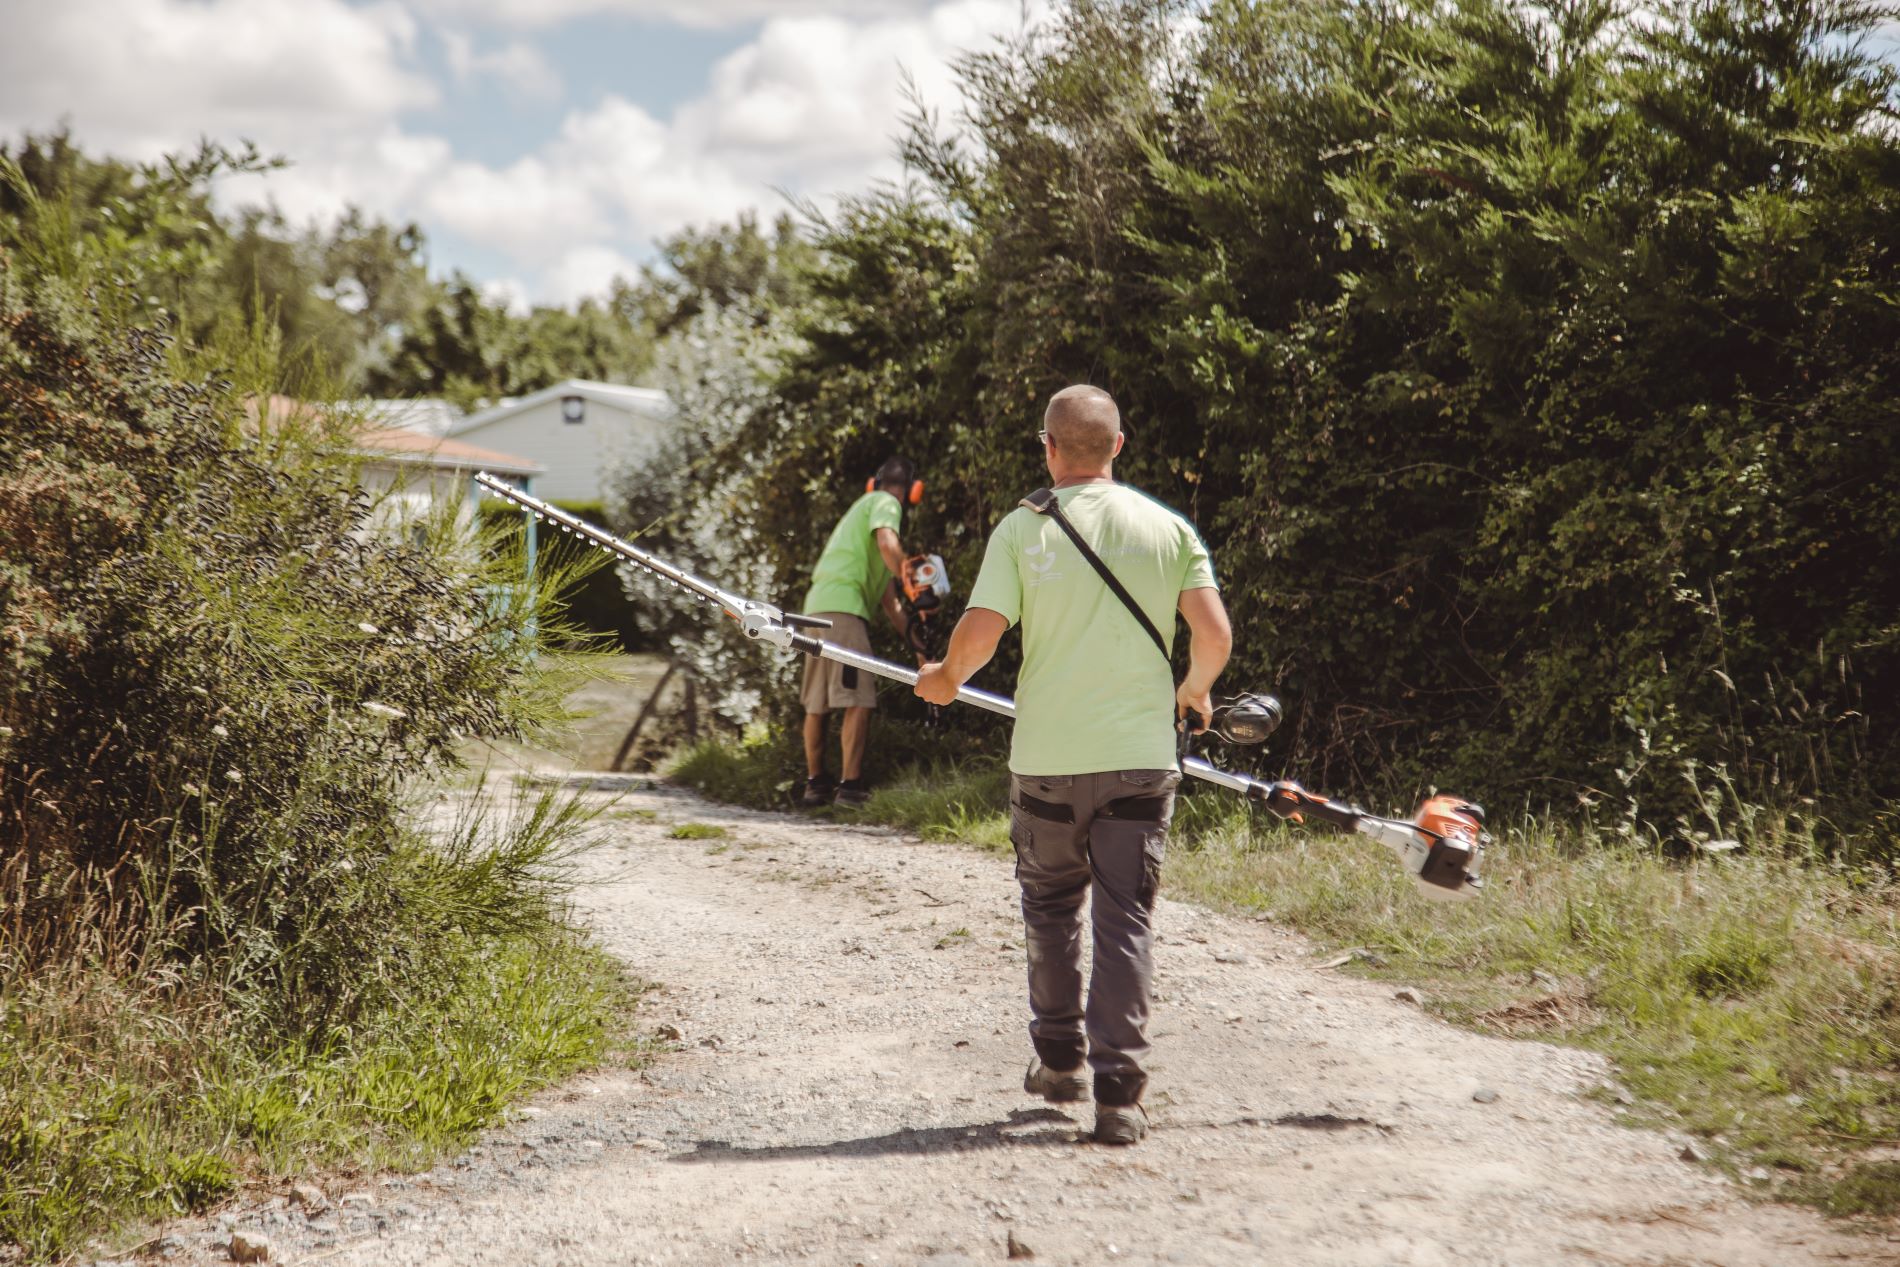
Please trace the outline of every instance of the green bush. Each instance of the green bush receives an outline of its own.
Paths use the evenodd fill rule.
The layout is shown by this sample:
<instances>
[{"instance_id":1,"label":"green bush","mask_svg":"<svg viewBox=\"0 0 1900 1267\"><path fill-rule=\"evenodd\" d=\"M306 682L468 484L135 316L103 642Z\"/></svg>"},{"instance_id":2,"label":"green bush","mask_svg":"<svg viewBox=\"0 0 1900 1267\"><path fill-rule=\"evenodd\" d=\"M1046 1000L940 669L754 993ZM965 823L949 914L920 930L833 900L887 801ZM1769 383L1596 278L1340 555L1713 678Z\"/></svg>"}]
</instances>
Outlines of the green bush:
<instances>
[{"instance_id":1,"label":"green bush","mask_svg":"<svg viewBox=\"0 0 1900 1267\"><path fill-rule=\"evenodd\" d=\"M560 714L566 687L542 652L561 632L550 602L570 574L555 565L524 586L520 560L468 540L446 508L419 539L382 532L357 476L345 410L310 411L275 393L313 381L284 360L269 324L232 315L205 345L178 342L148 299L180 255L122 240L136 225L101 228L66 205L29 198L0 239L0 1236L35 1257L65 1255L120 1217L181 1211L216 1200L254 1166L411 1161L488 1123L511 1095L600 1056L620 996L600 958L570 931L563 895L582 811L547 798L503 822L478 793L458 821L424 828L416 797L473 736L524 737ZM194 167L184 187L145 192L188 211L208 174Z\"/></svg>"},{"instance_id":2,"label":"green bush","mask_svg":"<svg viewBox=\"0 0 1900 1267\"><path fill-rule=\"evenodd\" d=\"M1067 381L1094 380L1117 395L1131 436L1117 474L1189 513L1212 545L1238 634L1230 682L1283 693L1291 764L1312 784L1397 796L1449 784L1501 806L1604 813L1684 839L1735 832L1734 816L1710 825L1695 785L1719 774L1750 804L1774 804L1884 850L1900 785L1900 632L1888 595L1900 589L1900 500L1883 474L1900 466L1900 201L1894 65L1869 41L1878 10L1846 0L1732 4L1269 5L1219 0L1186 20L1169 0L1065 5L1042 32L963 63L976 146L915 129L904 149L916 183L846 201L818 234L825 255L767 400L723 452L751 482L723 498L791 593L824 533L885 454L919 458L933 491L906 534L943 550L966 585L990 527L1044 477L1034 436L1042 402Z\"/></svg>"},{"instance_id":3,"label":"green bush","mask_svg":"<svg viewBox=\"0 0 1900 1267\"><path fill-rule=\"evenodd\" d=\"M446 519L423 546L376 533L336 437L294 420L258 431L232 388L173 378L160 335L107 328L50 284L31 297L11 275L0 280L0 399L8 413L0 440L0 623L9 637L0 672L0 821L21 844L4 862L8 916L1 950L21 963L71 957L80 935L111 935L107 953L214 956L231 976L269 978L279 1005L342 1018L389 979L429 972L429 947L393 934L418 927L399 867L404 786L415 776L443 766L462 735L521 733L552 710L526 627L531 595L499 584L505 568L458 549Z\"/></svg>"}]
</instances>

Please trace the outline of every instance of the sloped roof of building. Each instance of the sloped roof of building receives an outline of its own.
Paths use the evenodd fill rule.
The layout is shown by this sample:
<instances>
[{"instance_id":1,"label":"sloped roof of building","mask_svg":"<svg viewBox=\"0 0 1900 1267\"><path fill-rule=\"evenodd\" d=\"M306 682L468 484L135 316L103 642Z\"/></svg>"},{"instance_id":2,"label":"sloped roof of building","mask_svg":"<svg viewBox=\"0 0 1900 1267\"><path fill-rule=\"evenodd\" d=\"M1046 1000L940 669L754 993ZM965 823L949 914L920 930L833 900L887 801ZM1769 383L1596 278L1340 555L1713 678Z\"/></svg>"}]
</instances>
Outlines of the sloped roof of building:
<instances>
[{"instance_id":1,"label":"sloped roof of building","mask_svg":"<svg viewBox=\"0 0 1900 1267\"><path fill-rule=\"evenodd\" d=\"M369 425L356 428L349 437L350 449L369 460L460 470L488 469L501 474L531 476L544 473L546 468L533 460L402 427L381 427ZM277 428L296 418L322 419L326 412L318 405L282 395L269 396L260 420L256 399L247 402L247 413L264 428Z\"/></svg>"},{"instance_id":2,"label":"sloped roof of building","mask_svg":"<svg viewBox=\"0 0 1900 1267\"><path fill-rule=\"evenodd\" d=\"M371 399L355 402L355 408L382 426L404 428L435 436L443 436L467 415L450 401L434 398L411 398L407 399Z\"/></svg>"},{"instance_id":3,"label":"sloped roof of building","mask_svg":"<svg viewBox=\"0 0 1900 1267\"><path fill-rule=\"evenodd\" d=\"M569 396L576 396L613 407L659 419L670 419L675 409L667 394L655 389L583 380L569 379L523 397L507 401L455 423L448 429L448 434L458 436L477 430L548 402Z\"/></svg>"},{"instance_id":4,"label":"sloped roof of building","mask_svg":"<svg viewBox=\"0 0 1900 1267\"><path fill-rule=\"evenodd\" d=\"M431 465L440 468L463 470L487 469L498 473L530 476L544 472L546 467L532 460L480 447L450 438L433 436L409 429L398 428L366 428L356 433L354 438L357 451L372 459Z\"/></svg>"}]
</instances>

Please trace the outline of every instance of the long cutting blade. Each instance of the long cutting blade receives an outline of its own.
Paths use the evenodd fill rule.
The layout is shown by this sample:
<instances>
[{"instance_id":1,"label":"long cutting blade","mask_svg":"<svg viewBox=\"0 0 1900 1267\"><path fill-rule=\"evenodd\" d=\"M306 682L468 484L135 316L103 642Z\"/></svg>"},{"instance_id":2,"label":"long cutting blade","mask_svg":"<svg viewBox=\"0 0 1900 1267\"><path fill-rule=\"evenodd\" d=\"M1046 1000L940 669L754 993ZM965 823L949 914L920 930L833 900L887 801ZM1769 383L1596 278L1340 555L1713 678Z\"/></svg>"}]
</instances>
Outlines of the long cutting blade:
<instances>
[{"instance_id":1,"label":"long cutting blade","mask_svg":"<svg viewBox=\"0 0 1900 1267\"><path fill-rule=\"evenodd\" d=\"M474 477L476 483L489 492L516 504L539 519L573 535L578 536L671 582L720 607L735 620L741 619L747 604L745 599L697 577L615 536L607 531L526 492L483 470Z\"/></svg>"}]
</instances>

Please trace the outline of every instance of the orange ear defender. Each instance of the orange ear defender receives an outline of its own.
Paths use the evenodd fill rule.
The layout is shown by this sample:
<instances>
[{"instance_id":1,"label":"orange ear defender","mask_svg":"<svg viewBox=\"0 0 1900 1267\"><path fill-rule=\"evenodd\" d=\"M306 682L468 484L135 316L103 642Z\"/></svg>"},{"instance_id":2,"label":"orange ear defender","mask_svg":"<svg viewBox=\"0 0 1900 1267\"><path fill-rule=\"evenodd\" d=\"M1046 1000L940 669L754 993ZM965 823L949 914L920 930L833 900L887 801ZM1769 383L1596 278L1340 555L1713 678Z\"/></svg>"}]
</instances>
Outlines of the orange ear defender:
<instances>
[{"instance_id":1,"label":"orange ear defender","mask_svg":"<svg viewBox=\"0 0 1900 1267\"><path fill-rule=\"evenodd\" d=\"M923 498L925 487L924 481L918 480L913 480L910 485L907 496L907 504L914 506L920 504ZM865 486L867 492L874 492L877 488L877 481L875 476L868 478Z\"/></svg>"}]
</instances>

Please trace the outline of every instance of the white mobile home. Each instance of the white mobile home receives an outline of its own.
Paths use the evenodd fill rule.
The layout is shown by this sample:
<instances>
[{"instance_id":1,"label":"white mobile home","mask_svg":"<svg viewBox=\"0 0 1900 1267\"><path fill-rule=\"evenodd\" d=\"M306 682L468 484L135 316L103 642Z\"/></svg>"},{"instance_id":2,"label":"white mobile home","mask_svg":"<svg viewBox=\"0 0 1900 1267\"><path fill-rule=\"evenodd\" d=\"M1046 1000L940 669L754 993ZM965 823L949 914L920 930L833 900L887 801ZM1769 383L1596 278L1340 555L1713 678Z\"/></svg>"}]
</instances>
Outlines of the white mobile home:
<instances>
[{"instance_id":1,"label":"white mobile home","mask_svg":"<svg viewBox=\"0 0 1900 1267\"><path fill-rule=\"evenodd\" d=\"M325 417L328 407L274 394L260 407L255 397L246 404L250 425L262 434L274 433L295 423L319 429L361 459L357 480L372 501L371 526L380 531L409 535L420 531L423 522L444 505L452 506L458 522L466 528L474 516L473 475L485 469L526 489L541 475L544 467L530 459L402 427L355 425L340 434Z\"/></svg>"},{"instance_id":2,"label":"white mobile home","mask_svg":"<svg viewBox=\"0 0 1900 1267\"><path fill-rule=\"evenodd\" d=\"M604 475L644 455L660 442L674 414L666 394L656 390L580 380L569 380L463 419L449 428L449 438L525 456L546 470L533 481L536 495L558 502L586 503L602 501Z\"/></svg>"},{"instance_id":3,"label":"white mobile home","mask_svg":"<svg viewBox=\"0 0 1900 1267\"><path fill-rule=\"evenodd\" d=\"M364 428L353 436L353 448L364 458L359 481L374 500L373 521L382 529L415 533L439 505L454 505L458 522L467 527L473 516L472 478L477 471L486 470L527 489L542 472L539 463L446 438L435 438L403 428Z\"/></svg>"}]
</instances>

